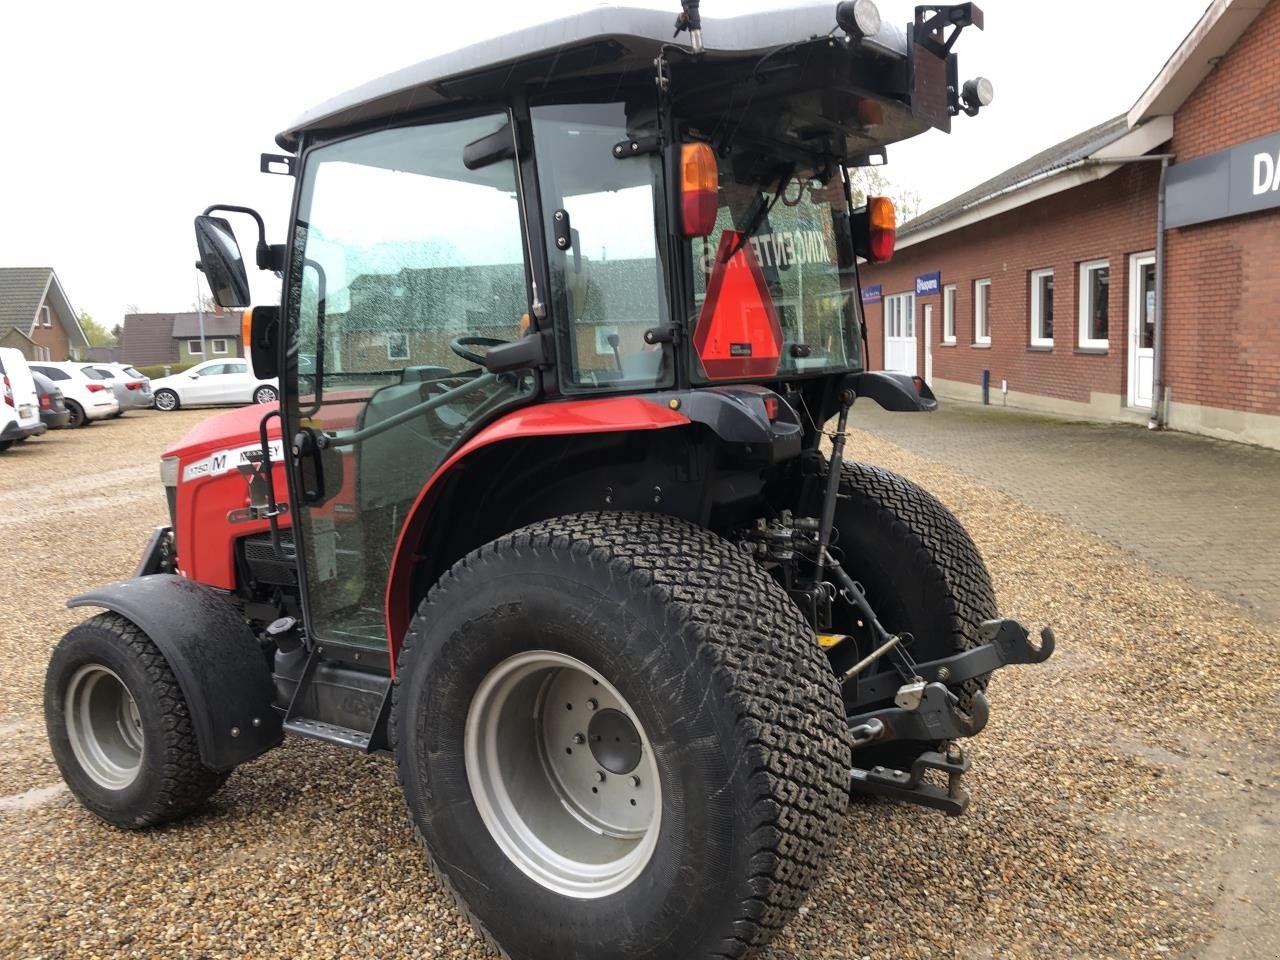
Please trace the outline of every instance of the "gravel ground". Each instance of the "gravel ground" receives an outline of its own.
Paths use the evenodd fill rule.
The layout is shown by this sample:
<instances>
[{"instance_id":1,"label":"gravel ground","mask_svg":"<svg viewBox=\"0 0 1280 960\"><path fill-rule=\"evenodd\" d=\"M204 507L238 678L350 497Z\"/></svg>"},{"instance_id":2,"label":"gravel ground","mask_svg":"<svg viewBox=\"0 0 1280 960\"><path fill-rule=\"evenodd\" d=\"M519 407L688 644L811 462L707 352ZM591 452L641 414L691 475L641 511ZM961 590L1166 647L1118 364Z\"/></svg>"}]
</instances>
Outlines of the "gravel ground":
<instances>
[{"instance_id":1,"label":"gravel ground","mask_svg":"<svg viewBox=\"0 0 1280 960\"><path fill-rule=\"evenodd\" d=\"M993 571L1003 612L1057 628L1060 652L1044 667L1007 669L992 684L993 721L972 747L974 806L959 820L880 802L855 804L827 876L804 911L770 950L771 957L910 958L1120 957L1273 958L1280 953L1270 922L1277 910L1280 682L1274 651L1279 637L1225 601L1153 570L1091 535L870 434L853 434L854 454L907 474L941 496L972 530ZM28 442L0 456L0 528L12 575L0 578L0 828L0 958L321 958L489 956L428 874L412 839L388 762L296 740L236 772L203 815L145 834L116 831L91 818L61 788L43 736L39 691L48 648L81 615L62 608L67 595L128 573L164 506L156 474L159 452L203 415L145 413Z\"/></svg>"}]
</instances>

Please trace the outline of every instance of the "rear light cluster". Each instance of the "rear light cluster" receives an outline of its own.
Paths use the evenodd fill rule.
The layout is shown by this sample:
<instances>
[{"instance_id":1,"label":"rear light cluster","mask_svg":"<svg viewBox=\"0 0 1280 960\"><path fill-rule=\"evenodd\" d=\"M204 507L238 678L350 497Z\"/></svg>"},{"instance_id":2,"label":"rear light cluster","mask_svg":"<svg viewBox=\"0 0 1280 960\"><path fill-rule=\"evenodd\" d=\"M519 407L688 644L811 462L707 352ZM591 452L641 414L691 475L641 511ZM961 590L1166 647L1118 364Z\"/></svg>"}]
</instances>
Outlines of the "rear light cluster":
<instances>
[{"instance_id":1,"label":"rear light cluster","mask_svg":"<svg viewBox=\"0 0 1280 960\"><path fill-rule=\"evenodd\" d=\"M106 389L101 383L91 382L85 385L90 393L95 393L100 392Z\"/></svg>"},{"instance_id":2,"label":"rear light cluster","mask_svg":"<svg viewBox=\"0 0 1280 960\"><path fill-rule=\"evenodd\" d=\"M884 197L869 197L867 207L868 248L870 262L877 263L887 262L892 259L896 243L896 214L892 201Z\"/></svg>"},{"instance_id":3,"label":"rear light cluster","mask_svg":"<svg viewBox=\"0 0 1280 960\"><path fill-rule=\"evenodd\" d=\"M128 390L136 390L141 389L142 385L141 381L128 381L125 385Z\"/></svg>"},{"instance_id":4,"label":"rear light cluster","mask_svg":"<svg viewBox=\"0 0 1280 960\"><path fill-rule=\"evenodd\" d=\"M47 410L51 409L51 399L49 395L46 394L39 397L39 405L42 410Z\"/></svg>"},{"instance_id":5,"label":"rear light cluster","mask_svg":"<svg viewBox=\"0 0 1280 960\"><path fill-rule=\"evenodd\" d=\"M708 143L691 143L682 145L680 162L682 227L684 235L688 238L709 236L714 229L718 210L718 170L714 152Z\"/></svg>"},{"instance_id":6,"label":"rear light cluster","mask_svg":"<svg viewBox=\"0 0 1280 960\"><path fill-rule=\"evenodd\" d=\"M2 377L3 383L3 395L5 404L11 407L15 406L13 394L9 379L6 374Z\"/></svg>"}]
</instances>

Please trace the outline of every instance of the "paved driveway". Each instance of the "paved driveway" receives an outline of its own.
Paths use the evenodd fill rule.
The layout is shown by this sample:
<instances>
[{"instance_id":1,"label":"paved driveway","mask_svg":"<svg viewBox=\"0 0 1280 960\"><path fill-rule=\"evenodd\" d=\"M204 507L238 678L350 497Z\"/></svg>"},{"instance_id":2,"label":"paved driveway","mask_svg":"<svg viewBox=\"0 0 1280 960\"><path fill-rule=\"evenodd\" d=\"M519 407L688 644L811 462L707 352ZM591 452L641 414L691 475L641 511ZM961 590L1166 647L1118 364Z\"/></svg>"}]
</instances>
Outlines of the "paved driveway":
<instances>
[{"instance_id":1,"label":"paved driveway","mask_svg":"<svg viewBox=\"0 0 1280 960\"><path fill-rule=\"evenodd\" d=\"M951 401L931 415L889 414L868 401L856 406L851 425L880 435L921 456L943 462L1042 511L1054 514L1133 552L1158 569L1173 573L1243 605L1264 621L1280 622L1280 452L1171 432L1152 432L1136 426L1074 422L1004 409Z\"/></svg>"}]
</instances>

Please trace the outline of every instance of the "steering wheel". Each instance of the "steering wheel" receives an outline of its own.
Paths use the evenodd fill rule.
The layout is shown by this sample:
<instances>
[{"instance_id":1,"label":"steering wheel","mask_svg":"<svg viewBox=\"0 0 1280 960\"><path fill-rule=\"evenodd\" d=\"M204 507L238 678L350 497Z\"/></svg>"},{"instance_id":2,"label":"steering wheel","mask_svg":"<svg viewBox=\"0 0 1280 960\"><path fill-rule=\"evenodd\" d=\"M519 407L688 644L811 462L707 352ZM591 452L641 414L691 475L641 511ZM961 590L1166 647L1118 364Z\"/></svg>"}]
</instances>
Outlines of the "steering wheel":
<instances>
[{"instance_id":1,"label":"steering wheel","mask_svg":"<svg viewBox=\"0 0 1280 960\"><path fill-rule=\"evenodd\" d=\"M460 336L452 339L449 344L450 349L461 358L479 366L485 366L485 356L468 349L467 347L481 347L490 348L509 343L510 341L489 337L479 336Z\"/></svg>"}]
</instances>

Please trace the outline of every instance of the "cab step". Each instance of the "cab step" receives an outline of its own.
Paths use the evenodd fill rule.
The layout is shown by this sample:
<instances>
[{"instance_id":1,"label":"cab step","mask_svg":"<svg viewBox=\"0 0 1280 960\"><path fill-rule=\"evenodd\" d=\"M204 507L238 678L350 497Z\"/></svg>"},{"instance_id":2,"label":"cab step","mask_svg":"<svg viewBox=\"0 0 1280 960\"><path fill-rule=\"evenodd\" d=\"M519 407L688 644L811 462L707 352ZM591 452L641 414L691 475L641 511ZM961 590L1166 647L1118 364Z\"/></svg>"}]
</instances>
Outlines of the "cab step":
<instances>
[{"instance_id":1,"label":"cab step","mask_svg":"<svg viewBox=\"0 0 1280 960\"><path fill-rule=\"evenodd\" d=\"M292 695L281 701L289 704L283 723L286 732L366 752L387 749L386 730L392 682L388 675L359 663L361 651L338 651L331 645L317 646L308 653L301 649L277 659L275 677L278 690L286 691L292 686Z\"/></svg>"},{"instance_id":2,"label":"cab step","mask_svg":"<svg viewBox=\"0 0 1280 960\"><path fill-rule=\"evenodd\" d=\"M292 717L283 723L284 730L288 733L366 752L370 751L371 733L340 726L323 721L300 717Z\"/></svg>"}]
</instances>

